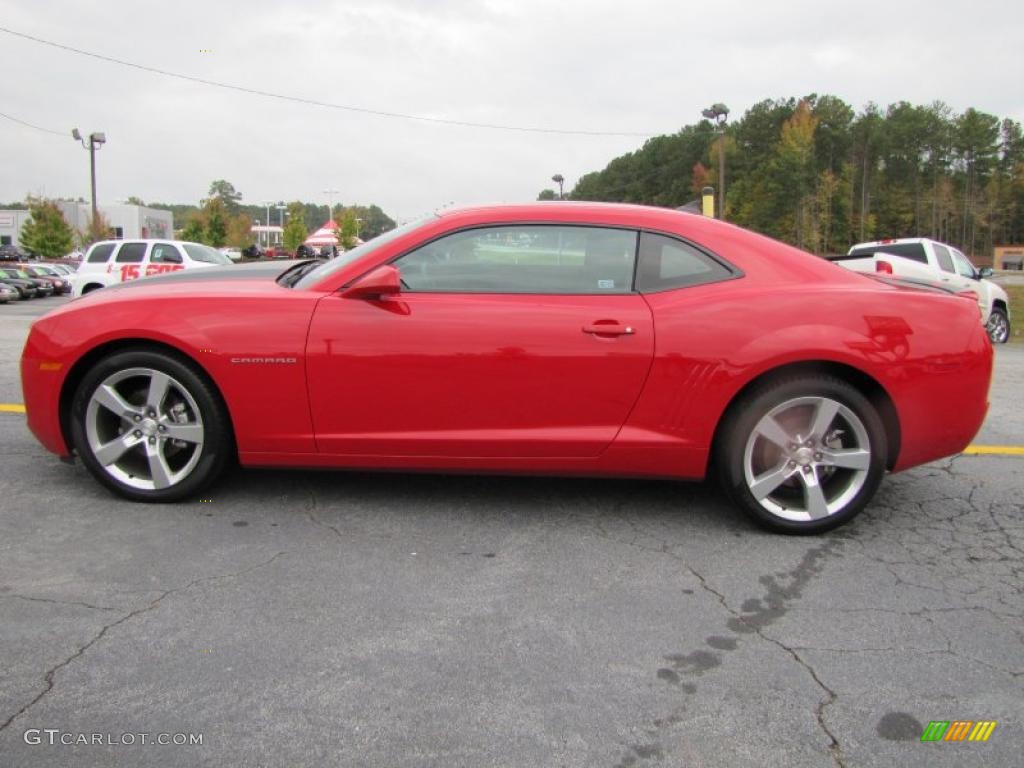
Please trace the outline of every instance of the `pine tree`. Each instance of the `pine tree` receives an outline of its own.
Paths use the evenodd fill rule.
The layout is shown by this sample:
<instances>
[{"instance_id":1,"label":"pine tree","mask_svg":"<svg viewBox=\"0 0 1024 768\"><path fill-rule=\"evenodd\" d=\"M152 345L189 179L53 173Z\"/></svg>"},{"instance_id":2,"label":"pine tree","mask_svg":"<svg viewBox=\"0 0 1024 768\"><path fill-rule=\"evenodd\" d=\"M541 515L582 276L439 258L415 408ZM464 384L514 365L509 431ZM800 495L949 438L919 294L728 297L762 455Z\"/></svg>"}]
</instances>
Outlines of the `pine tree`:
<instances>
[{"instance_id":1,"label":"pine tree","mask_svg":"<svg viewBox=\"0 0 1024 768\"><path fill-rule=\"evenodd\" d=\"M295 252L298 247L308 238L308 231L305 224L304 211L304 205L300 202L294 202L288 205L288 218L283 231L283 238L285 247L291 252Z\"/></svg>"},{"instance_id":2,"label":"pine tree","mask_svg":"<svg viewBox=\"0 0 1024 768\"><path fill-rule=\"evenodd\" d=\"M31 217L23 226L19 238L22 246L46 258L59 258L70 252L74 245L75 235L74 231L67 222L55 202L41 199L32 198L28 200Z\"/></svg>"}]
</instances>

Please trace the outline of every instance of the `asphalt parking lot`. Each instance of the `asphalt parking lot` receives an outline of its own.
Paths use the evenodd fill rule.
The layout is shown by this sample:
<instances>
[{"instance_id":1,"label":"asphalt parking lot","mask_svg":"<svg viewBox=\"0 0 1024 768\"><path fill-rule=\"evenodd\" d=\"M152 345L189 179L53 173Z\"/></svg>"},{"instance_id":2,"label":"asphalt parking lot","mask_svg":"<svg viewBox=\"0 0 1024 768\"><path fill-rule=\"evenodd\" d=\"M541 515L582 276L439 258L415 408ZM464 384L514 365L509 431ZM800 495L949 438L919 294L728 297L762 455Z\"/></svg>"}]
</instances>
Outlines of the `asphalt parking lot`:
<instances>
[{"instance_id":1,"label":"asphalt parking lot","mask_svg":"<svg viewBox=\"0 0 1024 768\"><path fill-rule=\"evenodd\" d=\"M851 525L819 538L786 538L755 530L709 486L654 482L237 471L202 501L168 506L133 505L108 495L79 465L63 465L39 446L16 411L0 413L0 766L322 766L868 766L1019 765L1024 746L1024 531L1021 496L1024 456L965 455L887 478L874 504ZM1024 346L998 348L990 416L976 444L1024 445ZM0 403L22 403L17 362L30 320L61 298L0 306ZM933 720L997 721L987 743L921 743L922 730ZM203 744L141 744L138 734L200 734ZM60 745L61 734L103 734L102 744ZM53 746L44 730L59 730Z\"/></svg>"}]
</instances>

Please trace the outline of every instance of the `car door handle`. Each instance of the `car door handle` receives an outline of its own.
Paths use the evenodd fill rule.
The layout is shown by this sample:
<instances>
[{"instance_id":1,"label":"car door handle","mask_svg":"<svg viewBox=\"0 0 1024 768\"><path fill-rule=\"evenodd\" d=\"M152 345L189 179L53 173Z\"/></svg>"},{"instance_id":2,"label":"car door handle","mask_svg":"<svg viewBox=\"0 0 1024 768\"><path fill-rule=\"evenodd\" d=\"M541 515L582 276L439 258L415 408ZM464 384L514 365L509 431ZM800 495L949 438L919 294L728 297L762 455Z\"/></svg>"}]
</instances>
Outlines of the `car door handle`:
<instances>
[{"instance_id":1,"label":"car door handle","mask_svg":"<svg viewBox=\"0 0 1024 768\"><path fill-rule=\"evenodd\" d=\"M612 321L601 321L582 326L582 331L589 334L613 336L630 335L635 334L635 329L631 326L625 325Z\"/></svg>"}]
</instances>

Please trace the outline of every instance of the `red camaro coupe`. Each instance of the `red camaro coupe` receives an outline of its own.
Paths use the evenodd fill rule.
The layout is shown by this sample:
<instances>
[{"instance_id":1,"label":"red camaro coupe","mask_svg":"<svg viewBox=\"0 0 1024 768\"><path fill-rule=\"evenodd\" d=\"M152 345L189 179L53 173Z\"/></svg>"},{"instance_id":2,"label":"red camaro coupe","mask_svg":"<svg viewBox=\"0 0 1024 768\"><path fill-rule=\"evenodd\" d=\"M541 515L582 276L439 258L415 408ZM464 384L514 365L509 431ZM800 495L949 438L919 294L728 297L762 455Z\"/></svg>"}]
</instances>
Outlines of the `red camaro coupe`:
<instances>
[{"instance_id":1,"label":"red camaro coupe","mask_svg":"<svg viewBox=\"0 0 1024 768\"><path fill-rule=\"evenodd\" d=\"M733 500L763 526L789 533L818 533L852 519L873 496L884 474L957 453L970 442L985 416L993 353L973 299L868 277L729 224L682 212L643 206L556 203L451 210L385 234L328 262L262 263L184 271L105 288L52 311L34 324L23 353L22 376L29 426L46 448L63 457L76 453L100 482L130 500L171 501L195 495L236 458L242 465L610 475L699 479L714 471Z\"/></svg>"}]
</instances>

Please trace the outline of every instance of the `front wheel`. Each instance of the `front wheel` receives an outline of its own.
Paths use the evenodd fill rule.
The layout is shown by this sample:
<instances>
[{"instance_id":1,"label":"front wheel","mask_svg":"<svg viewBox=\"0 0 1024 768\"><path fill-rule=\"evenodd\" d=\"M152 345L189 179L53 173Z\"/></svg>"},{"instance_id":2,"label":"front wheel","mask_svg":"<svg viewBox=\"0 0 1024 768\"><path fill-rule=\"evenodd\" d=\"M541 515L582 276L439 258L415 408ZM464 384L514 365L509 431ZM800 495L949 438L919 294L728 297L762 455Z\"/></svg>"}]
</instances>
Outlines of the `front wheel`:
<instances>
[{"instance_id":1,"label":"front wheel","mask_svg":"<svg viewBox=\"0 0 1024 768\"><path fill-rule=\"evenodd\" d=\"M72 405L70 424L73 444L88 470L105 486L131 500L162 502L179 500L198 492L215 479L224 468L232 445L229 421L217 393L202 375L177 357L161 352L140 349L116 353L102 360L88 372L77 389Z\"/></svg>"},{"instance_id":2,"label":"front wheel","mask_svg":"<svg viewBox=\"0 0 1024 768\"><path fill-rule=\"evenodd\" d=\"M1009 321L1006 313L1002 308L994 307L991 312L989 319L986 325L986 330L992 343L997 344L1007 343L1010 333Z\"/></svg>"},{"instance_id":3,"label":"front wheel","mask_svg":"<svg viewBox=\"0 0 1024 768\"><path fill-rule=\"evenodd\" d=\"M717 462L723 486L730 497L759 524L774 531L793 534L815 534L830 530L851 520L869 502L879 486L886 464L885 429L875 408L859 391L842 380L822 375L784 380L755 388L729 411L717 448Z\"/></svg>"}]
</instances>

